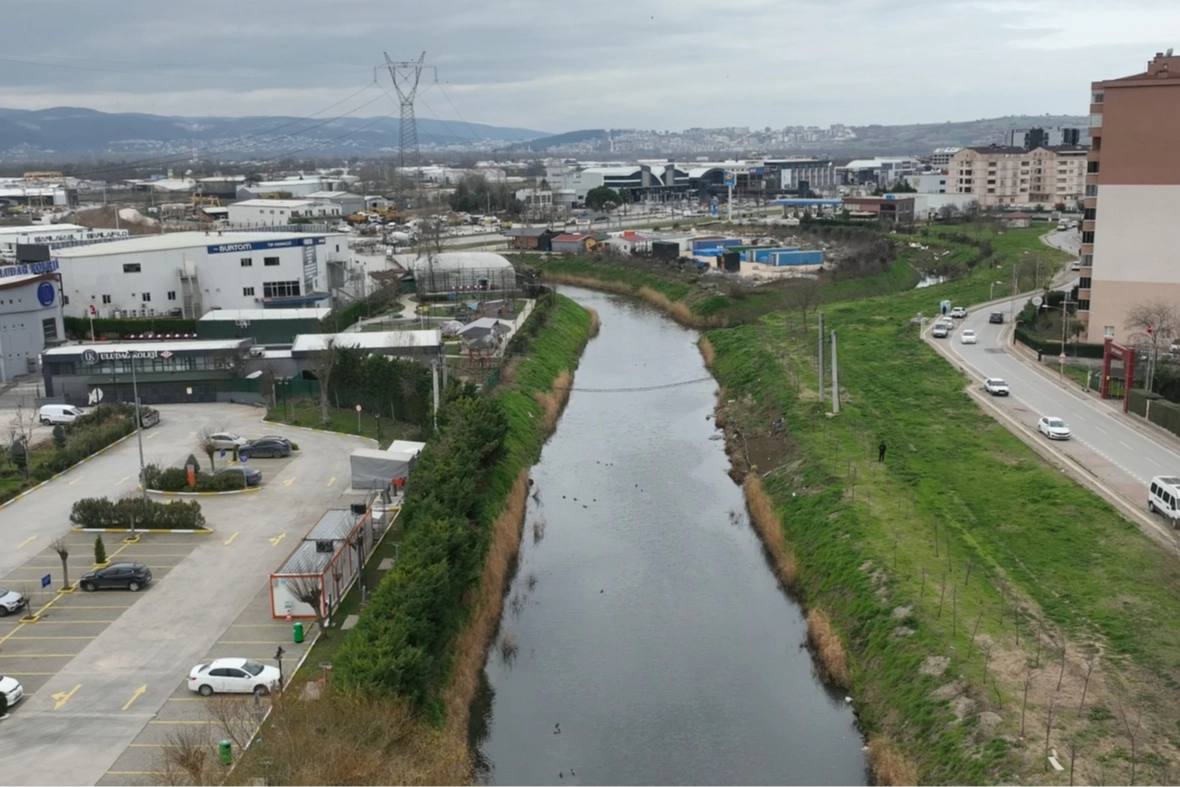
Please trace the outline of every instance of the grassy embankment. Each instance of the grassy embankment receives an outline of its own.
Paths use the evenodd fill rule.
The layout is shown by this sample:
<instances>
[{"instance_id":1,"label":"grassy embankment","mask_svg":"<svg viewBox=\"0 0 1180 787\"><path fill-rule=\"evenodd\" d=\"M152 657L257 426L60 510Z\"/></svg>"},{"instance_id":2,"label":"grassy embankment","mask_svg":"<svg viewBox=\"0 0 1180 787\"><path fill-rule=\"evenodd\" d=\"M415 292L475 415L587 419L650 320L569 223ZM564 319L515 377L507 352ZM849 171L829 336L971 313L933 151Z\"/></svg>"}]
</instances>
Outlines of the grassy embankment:
<instances>
[{"instance_id":1,"label":"grassy embankment","mask_svg":"<svg viewBox=\"0 0 1180 787\"><path fill-rule=\"evenodd\" d=\"M361 436L376 440L385 448L395 439L421 440L424 429L415 424L384 418L380 420L380 432L378 428L378 421L371 412L362 412L359 416L359 431L358 426L358 415L353 408L329 408L329 423L325 426L321 420L320 402L316 399L301 398L289 400L268 411L266 420L275 423Z\"/></svg>"},{"instance_id":2,"label":"grassy embankment","mask_svg":"<svg viewBox=\"0 0 1180 787\"><path fill-rule=\"evenodd\" d=\"M581 350L597 329L597 315L562 297L539 306L521 331L526 353L491 396L503 431L493 454L494 462L480 473L475 491L462 482L471 476L469 451L460 444L445 445L456 438L446 423L434 450L443 452L419 466L430 482L407 489L407 502L400 518L406 535L399 564L382 579L356 628L319 642L306 663L337 660L343 683L355 685L357 690L332 689L307 712L304 703L287 700L262 737L269 745L252 748L233 777L240 782L263 774L262 758L270 759L272 777L280 770L289 783L462 783L472 778L467 739L468 714L487 652L499 622L504 589L519 545L528 490L528 474L565 403ZM461 433L483 441L485 420L467 420ZM352 717L362 711L378 723L356 726ZM438 607L439 598L458 598L458 608ZM379 752L353 762L358 747ZM471 512L466 524L454 519L459 511ZM395 610L397 618L368 619ZM330 719L340 716L339 734Z\"/></svg>"},{"instance_id":3,"label":"grassy embankment","mask_svg":"<svg viewBox=\"0 0 1180 787\"><path fill-rule=\"evenodd\" d=\"M1180 566L1102 500L1052 469L964 393L965 379L919 339L910 319L918 310L930 314L942 298L965 304L987 300L990 281L1012 277L1008 266L1026 250L1048 253L1031 232L1009 232L992 240L1002 266L933 288L881 298L829 303L824 310L828 326L840 332L841 413L828 419L817 402L812 334L796 334L782 318L709 333L705 353L732 403L721 411L748 434L785 415L793 462L759 469L771 505L780 518L784 540L778 548L793 569L792 588L811 613L825 613L833 626L812 634L821 672L850 687L870 742L870 758L880 782L984 783L1011 780L1065 784L1072 766L1075 780L1168 782L1179 742L1173 712L1180 690L1174 676L1180 661ZM748 495L756 522L768 503L755 491ZM1045 749L1056 750L1066 772L1048 770ZM887 443L886 461L878 464L876 448ZM847 664L847 683L838 679L842 662Z\"/></svg>"}]
</instances>

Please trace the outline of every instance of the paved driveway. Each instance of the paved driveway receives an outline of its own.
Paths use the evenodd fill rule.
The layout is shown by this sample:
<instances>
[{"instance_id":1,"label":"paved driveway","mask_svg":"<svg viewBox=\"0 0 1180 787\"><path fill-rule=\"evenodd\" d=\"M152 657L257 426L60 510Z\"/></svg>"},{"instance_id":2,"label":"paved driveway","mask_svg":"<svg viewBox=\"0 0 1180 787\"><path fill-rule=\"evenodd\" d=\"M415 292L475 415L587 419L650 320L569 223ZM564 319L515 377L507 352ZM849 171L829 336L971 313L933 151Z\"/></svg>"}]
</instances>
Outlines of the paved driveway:
<instances>
[{"instance_id":1,"label":"paved driveway","mask_svg":"<svg viewBox=\"0 0 1180 787\"><path fill-rule=\"evenodd\" d=\"M303 450L276 473L267 473L264 489L252 494L199 498L214 535L199 536L194 549L124 611L110 610L112 620L72 658L64 652L59 663L46 663L43 685L5 721L0 741L0 770L5 784L95 784L177 690L178 685L248 607L293 546L329 507L342 507L358 498L348 491L350 451L367 443L359 439L259 424L262 410L238 405L178 405L160 407L162 424L145 432L145 458L169 464L193 451L195 433L203 426L231 429L248 436L265 433L288 434ZM44 545L68 531L68 512L75 498L134 490L139 452L134 437L5 508L0 516L0 577L32 559L44 560Z\"/></svg>"}]
</instances>

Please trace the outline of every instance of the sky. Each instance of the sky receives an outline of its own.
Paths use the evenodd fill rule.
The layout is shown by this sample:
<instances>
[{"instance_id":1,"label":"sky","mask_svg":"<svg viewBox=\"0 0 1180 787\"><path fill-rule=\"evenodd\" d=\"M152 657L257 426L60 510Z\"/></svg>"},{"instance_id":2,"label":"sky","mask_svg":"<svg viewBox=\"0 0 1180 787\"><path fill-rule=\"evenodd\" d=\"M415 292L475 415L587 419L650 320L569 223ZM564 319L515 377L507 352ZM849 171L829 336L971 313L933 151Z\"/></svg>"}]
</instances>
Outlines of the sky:
<instances>
[{"instance_id":1,"label":"sky","mask_svg":"<svg viewBox=\"0 0 1180 787\"><path fill-rule=\"evenodd\" d=\"M190 116L287 115L301 117L374 117L397 113L396 95L382 53L399 62L427 53L416 105L417 117L525 128L555 133L585 128L683 129L687 127L893 124L968 120L1016 114L1087 114L1090 82L1138 73L1152 56L1174 44L1163 36L1180 30L1180 3L1164 0L596 0L424 0L412 3L383 0L116 0L0 0L6 46L0 52L0 107L20 109L78 106L105 111Z\"/></svg>"}]
</instances>

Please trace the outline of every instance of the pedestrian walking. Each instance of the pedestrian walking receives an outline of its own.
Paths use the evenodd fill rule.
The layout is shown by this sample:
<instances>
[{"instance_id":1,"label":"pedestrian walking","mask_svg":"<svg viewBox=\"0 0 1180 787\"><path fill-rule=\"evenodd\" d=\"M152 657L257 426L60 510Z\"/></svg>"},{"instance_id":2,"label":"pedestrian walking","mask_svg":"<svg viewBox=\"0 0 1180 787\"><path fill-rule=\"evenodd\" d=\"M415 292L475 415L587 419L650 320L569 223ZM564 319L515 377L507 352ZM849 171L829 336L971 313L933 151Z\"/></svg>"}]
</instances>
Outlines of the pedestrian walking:
<instances>
[{"instance_id":1,"label":"pedestrian walking","mask_svg":"<svg viewBox=\"0 0 1180 787\"><path fill-rule=\"evenodd\" d=\"M886 445L884 441L881 441L878 447L879 451L879 462L883 462L885 458L886 452Z\"/></svg>"}]
</instances>

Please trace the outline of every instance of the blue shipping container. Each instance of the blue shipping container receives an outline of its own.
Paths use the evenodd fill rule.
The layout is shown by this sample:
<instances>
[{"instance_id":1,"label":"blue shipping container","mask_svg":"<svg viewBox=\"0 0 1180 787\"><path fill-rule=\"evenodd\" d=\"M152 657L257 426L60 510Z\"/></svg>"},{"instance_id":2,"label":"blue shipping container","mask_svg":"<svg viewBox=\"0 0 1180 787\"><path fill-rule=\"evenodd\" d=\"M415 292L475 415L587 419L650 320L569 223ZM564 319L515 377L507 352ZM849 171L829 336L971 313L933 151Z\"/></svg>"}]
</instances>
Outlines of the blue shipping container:
<instances>
[{"instance_id":1,"label":"blue shipping container","mask_svg":"<svg viewBox=\"0 0 1180 787\"><path fill-rule=\"evenodd\" d=\"M770 264L776 266L805 265L818 265L823 263L824 253L822 250L810 250L804 251L798 250L777 252L771 256Z\"/></svg>"},{"instance_id":2,"label":"blue shipping container","mask_svg":"<svg viewBox=\"0 0 1180 787\"><path fill-rule=\"evenodd\" d=\"M694 240L692 245L694 254L700 254L702 249L708 248L740 246L742 243L740 239L703 239L699 240Z\"/></svg>"},{"instance_id":3,"label":"blue shipping container","mask_svg":"<svg viewBox=\"0 0 1180 787\"><path fill-rule=\"evenodd\" d=\"M773 255L780 252L798 251L798 247L773 247L771 248L764 248L752 250L753 257L745 260L761 263L768 263L773 259Z\"/></svg>"}]
</instances>

